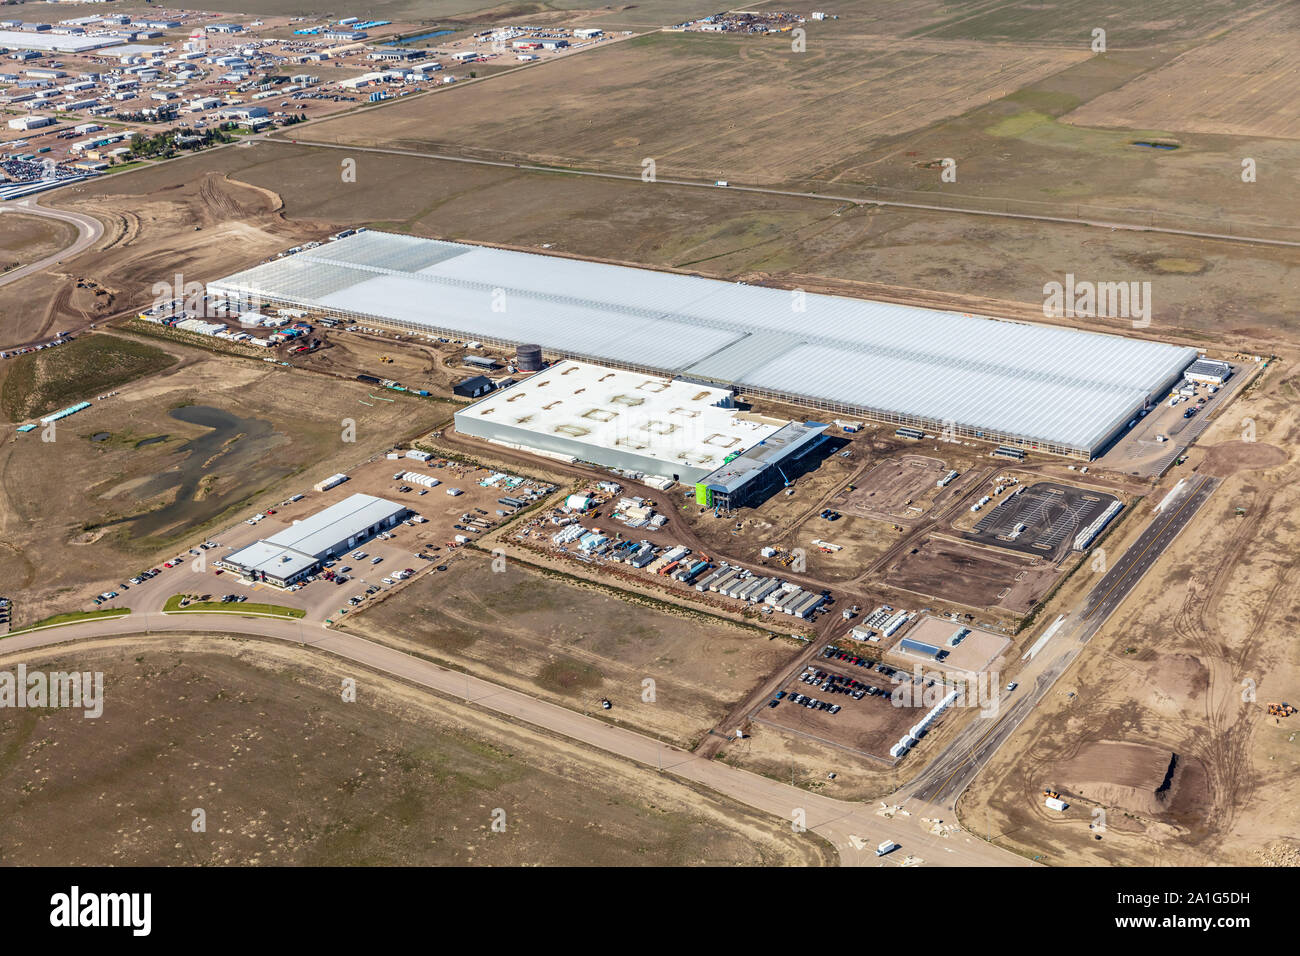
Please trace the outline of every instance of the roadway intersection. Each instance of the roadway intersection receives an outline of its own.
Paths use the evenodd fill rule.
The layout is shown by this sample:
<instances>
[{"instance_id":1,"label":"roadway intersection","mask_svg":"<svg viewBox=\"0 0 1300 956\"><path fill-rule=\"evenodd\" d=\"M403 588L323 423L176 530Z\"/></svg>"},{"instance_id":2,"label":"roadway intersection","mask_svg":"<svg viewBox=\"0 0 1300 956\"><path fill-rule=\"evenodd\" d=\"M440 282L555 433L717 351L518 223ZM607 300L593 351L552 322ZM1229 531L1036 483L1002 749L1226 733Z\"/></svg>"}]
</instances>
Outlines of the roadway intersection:
<instances>
[{"instance_id":1,"label":"roadway intersection","mask_svg":"<svg viewBox=\"0 0 1300 956\"><path fill-rule=\"evenodd\" d=\"M793 825L798 821L836 846L843 865L1009 866L1030 864L1025 859L961 829L936 834L922 819L954 824L956 798L1061 676L1096 632L1197 513L1219 483L1215 478L1194 475L1177 498L1153 517L1139 537L1091 590L1077 613L1070 616L1029 664L1020 681L1027 686L1012 705L991 718L976 718L910 782L876 806L825 797L676 748L639 733L430 662L352 634L303 620L242 615L237 612L139 613L113 619L88 621L16 634L4 640L5 656L77 642L145 634L208 633L280 640L305 646L430 690L468 706L485 708L711 789ZM886 838L901 844L901 850L879 859L872 848Z\"/></svg>"}]
</instances>

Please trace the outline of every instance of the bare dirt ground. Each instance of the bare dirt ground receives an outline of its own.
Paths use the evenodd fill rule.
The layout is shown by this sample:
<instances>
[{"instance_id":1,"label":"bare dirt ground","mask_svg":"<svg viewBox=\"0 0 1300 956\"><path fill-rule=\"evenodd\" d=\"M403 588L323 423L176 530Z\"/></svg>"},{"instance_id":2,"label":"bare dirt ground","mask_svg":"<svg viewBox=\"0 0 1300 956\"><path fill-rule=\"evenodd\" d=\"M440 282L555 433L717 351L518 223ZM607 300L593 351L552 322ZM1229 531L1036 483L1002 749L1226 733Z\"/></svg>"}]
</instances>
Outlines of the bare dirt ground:
<instances>
[{"instance_id":1,"label":"bare dirt ground","mask_svg":"<svg viewBox=\"0 0 1300 956\"><path fill-rule=\"evenodd\" d=\"M329 231L314 223L286 224L279 197L270 191L228 179L222 169L224 149L144 170L68 187L46 201L94 216L106 224L105 234L95 249L46 273L29 277L0 289L0 338L7 342L26 342L65 328L80 328L120 312L152 304L158 294L154 288L157 283L202 282L225 275L308 238L319 238Z\"/></svg>"},{"instance_id":2,"label":"bare dirt ground","mask_svg":"<svg viewBox=\"0 0 1300 956\"><path fill-rule=\"evenodd\" d=\"M69 223L47 218L6 211L0 218L0 275L12 269L41 259L71 244L77 236L76 227Z\"/></svg>"},{"instance_id":3,"label":"bare dirt ground","mask_svg":"<svg viewBox=\"0 0 1300 956\"><path fill-rule=\"evenodd\" d=\"M345 628L582 711L605 716L689 749L753 686L793 660L798 648L753 630L681 615L540 574L507 560L502 571L494 572L491 556L468 555L437 576L417 579L375 608L347 619ZM607 696L615 707L603 712L598 700Z\"/></svg>"},{"instance_id":4,"label":"bare dirt ground","mask_svg":"<svg viewBox=\"0 0 1300 956\"><path fill-rule=\"evenodd\" d=\"M0 719L3 861L8 864L61 865L827 865L836 861L829 844L792 834L789 827L718 797L534 730L292 647L249 640L199 637L113 641L24 659L29 669L102 671L105 707L97 720L69 710L5 710ZM343 703L340 690L347 677L357 682L356 702ZM204 830L194 830L195 810L202 810Z\"/></svg>"},{"instance_id":5,"label":"bare dirt ground","mask_svg":"<svg viewBox=\"0 0 1300 956\"><path fill-rule=\"evenodd\" d=\"M842 799L870 801L891 792L904 775L899 771L890 771L879 763L815 737L796 734L782 727L754 721L744 738L726 743L716 758L735 766L799 787Z\"/></svg>"},{"instance_id":6,"label":"bare dirt ground","mask_svg":"<svg viewBox=\"0 0 1300 956\"><path fill-rule=\"evenodd\" d=\"M1295 513L1300 504L1292 449L1300 432L1294 410L1297 379L1288 362L1271 369L1238 400L1237 414L1213 423L1185 467L1228 476L1208 504L1045 700L963 796L957 809L966 819L989 822L998 839L1055 863L1187 865L1268 863L1293 858L1300 821L1291 795L1300 775L1300 727L1293 718L1269 717L1266 704L1300 699L1300 667L1293 638L1300 611L1296 598ZM1109 774L1095 758L1098 744L1150 747L1149 764L1140 781L1117 760ZM1042 807L1041 789L1054 783L1076 791L1064 816ZM1167 769L1170 755L1178 755L1178 774L1164 795L1148 786L1158 765ZM1256 442L1240 442L1240 415L1253 419L1259 428ZM1089 829L1094 808L1105 811L1107 830Z\"/></svg>"},{"instance_id":7,"label":"bare dirt ground","mask_svg":"<svg viewBox=\"0 0 1300 956\"><path fill-rule=\"evenodd\" d=\"M1195 813L1209 796L1204 769L1196 759L1181 758L1165 749L1138 743L1120 743L1113 741L1093 741L1081 747L1077 753L1045 770L1045 778L1055 786L1059 782L1063 796L1075 794L1090 803L1116 806L1126 815L1173 816Z\"/></svg>"},{"instance_id":8,"label":"bare dirt ground","mask_svg":"<svg viewBox=\"0 0 1300 956\"><path fill-rule=\"evenodd\" d=\"M884 583L921 594L937 594L944 598L979 608L999 606L1023 614L1051 587L1058 575L1056 567L1040 559L968 544L937 535L930 537L912 553L905 554L899 562L885 571Z\"/></svg>"},{"instance_id":9,"label":"bare dirt ground","mask_svg":"<svg viewBox=\"0 0 1300 956\"><path fill-rule=\"evenodd\" d=\"M924 514L940 491L936 484L950 469L944 461L917 455L902 455L883 462L867 471L837 506L853 513L886 521L910 520Z\"/></svg>"}]
</instances>

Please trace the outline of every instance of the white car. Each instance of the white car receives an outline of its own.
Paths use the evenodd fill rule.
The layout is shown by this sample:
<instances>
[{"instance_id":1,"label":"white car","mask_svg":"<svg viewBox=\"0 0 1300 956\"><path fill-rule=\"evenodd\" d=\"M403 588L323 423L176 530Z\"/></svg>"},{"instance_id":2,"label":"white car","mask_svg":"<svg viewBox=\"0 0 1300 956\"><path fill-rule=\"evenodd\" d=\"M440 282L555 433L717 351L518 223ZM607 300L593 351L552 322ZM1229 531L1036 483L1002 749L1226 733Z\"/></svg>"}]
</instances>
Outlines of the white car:
<instances>
[{"instance_id":1,"label":"white car","mask_svg":"<svg viewBox=\"0 0 1300 956\"><path fill-rule=\"evenodd\" d=\"M359 550L351 555L352 559L358 561L363 560L367 557L367 553Z\"/></svg>"}]
</instances>

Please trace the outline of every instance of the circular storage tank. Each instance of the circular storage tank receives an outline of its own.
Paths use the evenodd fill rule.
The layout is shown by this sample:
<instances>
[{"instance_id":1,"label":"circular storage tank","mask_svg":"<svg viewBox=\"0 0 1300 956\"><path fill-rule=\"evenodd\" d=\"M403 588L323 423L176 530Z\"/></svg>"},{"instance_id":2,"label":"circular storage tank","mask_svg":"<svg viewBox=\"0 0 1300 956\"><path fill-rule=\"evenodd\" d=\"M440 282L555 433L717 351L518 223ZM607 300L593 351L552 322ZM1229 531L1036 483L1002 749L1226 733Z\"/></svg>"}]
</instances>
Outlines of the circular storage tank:
<instances>
[{"instance_id":1,"label":"circular storage tank","mask_svg":"<svg viewBox=\"0 0 1300 956\"><path fill-rule=\"evenodd\" d=\"M522 345L517 348L516 365L521 371L537 371L543 369L542 351L539 345Z\"/></svg>"}]
</instances>

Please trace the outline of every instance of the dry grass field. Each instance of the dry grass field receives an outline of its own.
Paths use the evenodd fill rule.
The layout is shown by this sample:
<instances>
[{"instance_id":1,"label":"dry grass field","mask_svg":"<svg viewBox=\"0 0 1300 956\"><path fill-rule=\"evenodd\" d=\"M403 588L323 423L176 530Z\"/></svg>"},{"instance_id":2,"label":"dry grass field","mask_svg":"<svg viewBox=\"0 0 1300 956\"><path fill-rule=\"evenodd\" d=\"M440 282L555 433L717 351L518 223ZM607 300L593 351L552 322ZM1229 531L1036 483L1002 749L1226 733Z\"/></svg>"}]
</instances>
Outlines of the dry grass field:
<instances>
[{"instance_id":1,"label":"dry grass field","mask_svg":"<svg viewBox=\"0 0 1300 956\"><path fill-rule=\"evenodd\" d=\"M1136 47L1206 36L1237 17L1271 5L1265 0L1210 0L1190 5L1179 0L1147 0L1136 6L1123 0L1067 0L1030 4L999 3L986 0L960 0L954 3L936 4L939 10L925 13L926 23L910 31L907 35L992 40L1002 39L1044 41L1088 45L1093 28L1106 29L1110 47ZM847 9L853 11L857 5L851 0Z\"/></svg>"},{"instance_id":2,"label":"dry grass field","mask_svg":"<svg viewBox=\"0 0 1300 956\"><path fill-rule=\"evenodd\" d=\"M312 141L439 151L641 174L643 158L654 158L659 177L731 178L748 183L771 184L816 177L831 164L848 162L882 141L996 100L1087 55L1051 49L1004 50L980 44L916 41L902 45L889 41L836 35L828 25L815 24L805 53L792 54L788 37L736 37L662 32L565 59L562 63L312 126L301 137ZM960 77L951 64L960 59Z\"/></svg>"},{"instance_id":3,"label":"dry grass field","mask_svg":"<svg viewBox=\"0 0 1300 956\"><path fill-rule=\"evenodd\" d=\"M8 582L5 594L16 599L15 625L22 626L54 612L79 607L93 595L191 545L238 510L266 497L302 490L320 477L344 469L446 418L447 405L412 399L362 405L369 390L363 385L165 344L180 361L169 369L119 387L119 394L58 423L54 442L41 441L41 430L9 437L0 447L1 578ZM355 443L343 441L344 417L355 420Z\"/></svg>"},{"instance_id":4,"label":"dry grass field","mask_svg":"<svg viewBox=\"0 0 1300 956\"><path fill-rule=\"evenodd\" d=\"M0 861L6 865L149 866L246 865L469 865L533 866L834 865L837 856L827 842L718 796L557 738L374 675L362 674L299 648L225 638L172 636L164 640L123 639L25 660L29 668L103 671L104 715L88 721L76 710L6 710L0 716ZM342 704L338 687L345 676L358 680L357 702ZM205 811L205 831L193 831L194 809ZM504 833L492 830L496 810L504 811Z\"/></svg>"},{"instance_id":5,"label":"dry grass field","mask_svg":"<svg viewBox=\"0 0 1300 956\"><path fill-rule=\"evenodd\" d=\"M1081 126L1116 127L1250 137L1300 139L1300 117L1293 106L1300 97L1300 72L1296 69L1294 52L1300 44L1300 16L1292 5L1284 5L1185 53L1155 71L1143 75L1067 114L1064 121Z\"/></svg>"},{"instance_id":6,"label":"dry grass field","mask_svg":"<svg viewBox=\"0 0 1300 956\"><path fill-rule=\"evenodd\" d=\"M88 335L64 344L58 348L25 354L9 360L0 376L0 409L8 419L18 422L30 417L54 411L78 401L92 397L94 392L106 392L132 379L161 370L176 363L177 357L148 342L108 335Z\"/></svg>"},{"instance_id":7,"label":"dry grass field","mask_svg":"<svg viewBox=\"0 0 1300 956\"><path fill-rule=\"evenodd\" d=\"M500 573L491 569L489 556L465 555L440 573L418 579L374 608L346 619L346 629L460 667L471 673L579 710L602 713L598 700L606 696L615 704L607 717L689 749L759 682L793 660L798 650L786 641L774 641L754 630L667 611L543 575L508 560ZM653 681L653 701L644 700L645 680Z\"/></svg>"}]
</instances>

